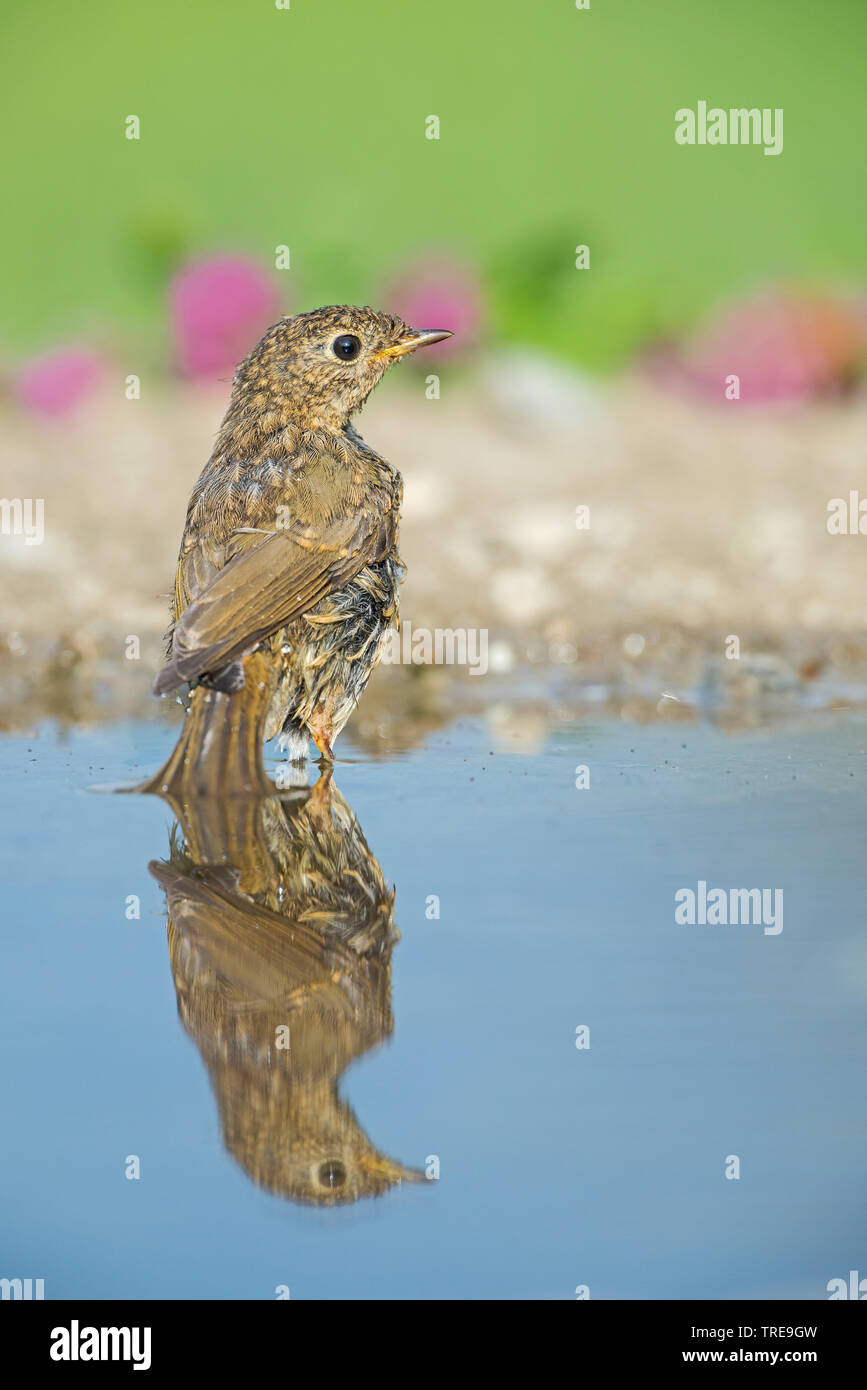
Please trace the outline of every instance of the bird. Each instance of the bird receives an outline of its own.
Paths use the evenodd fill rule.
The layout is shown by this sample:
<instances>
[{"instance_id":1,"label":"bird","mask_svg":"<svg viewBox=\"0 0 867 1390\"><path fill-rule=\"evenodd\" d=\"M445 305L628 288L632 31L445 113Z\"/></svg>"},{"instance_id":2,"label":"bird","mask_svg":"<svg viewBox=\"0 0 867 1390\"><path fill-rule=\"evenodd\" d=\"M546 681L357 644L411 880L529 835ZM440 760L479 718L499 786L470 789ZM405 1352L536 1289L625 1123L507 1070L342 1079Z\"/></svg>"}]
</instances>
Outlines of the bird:
<instances>
[{"instance_id":1,"label":"bird","mask_svg":"<svg viewBox=\"0 0 867 1390\"><path fill-rule=\"evenodd\" d=\"M276 735L289 761L304 760L312 737L324 762L333 761L333 744L349 719L399 619L398 593L404 570L397 546L403 483L399 472L363 440L351 421L390 366L420 348L453 336L448 329L413 330L400 317L364 307L331 305L281 319L269 329L236 370L229 404L211 455L190 497L177 565L166 663L153 684L156 695L188 687L187 716L179 743L165 765L141 790L198 794L230 790L268 794L260 745Z\"/></svg>"},{"instance_id":2,"label":"bird","mask_svg":"<svg viewBox=\"0 0 867 1390\"><path fill-rule=\"evenodd\" d=\"M340 1077L355 1060L383 1043L392 1034L391 955L401 935L394 922L394 897L350 807L333 783L331 765L325 765L314 788L298 787L270 798L164 797L178 819L170 834L168 858L151 862L150 873L166 892L169 954L180 1019L205 1061L217 1103L224 1146L255 1184L284 1199L309 1206L333 1207L383 1195L398 1185L424 1182L426 1175L378 1150L340 1092Z\"/></svg>"}]
</instances>

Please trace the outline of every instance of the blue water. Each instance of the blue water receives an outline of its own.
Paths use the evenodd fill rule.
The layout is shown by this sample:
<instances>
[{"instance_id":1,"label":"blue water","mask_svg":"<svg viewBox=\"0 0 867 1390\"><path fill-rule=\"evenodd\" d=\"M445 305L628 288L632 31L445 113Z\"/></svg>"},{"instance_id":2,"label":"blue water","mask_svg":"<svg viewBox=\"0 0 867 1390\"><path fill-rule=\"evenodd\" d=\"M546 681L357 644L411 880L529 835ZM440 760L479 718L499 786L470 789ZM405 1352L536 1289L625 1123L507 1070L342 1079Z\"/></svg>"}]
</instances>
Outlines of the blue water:
<instances>
[{"instance_id":1,"label":"blue water","mask_svg":"<svg viewBox=\"0 0 867 1390\"><path fill-rule=\"evenodd\" d=\"M825 1297L828 1280L867 1268L864 1078L867 959L863 806L867 726L842 720L732 737L705 727L600 725L556 728L534 756L496 745L484 723L458 724L411 752L372 759L346 746L334 778L396 897L391 987L394 1034L350 1065L339 1085L375 1150L418 1169L437 1157L441 1175L344 1206L320 1209L265 1192L226 1150L204 1058L180 1022L167 945L164 897L147 864L168 857L172 813L160 799L93 792L93 785L131 781L156 768L171 743L167 730L145 724L2 740L4 880L1 993L0 1276L44 1278L46 1297L274 1298L280 1284L298 1298L573 1298L580 1284L595 1298ZM677 925L673 895L702 879L712 886L782 888L785 927L774 936L760 926ZM124 1177L126 1156L140 1157L140 1179ZM590 788L576 789L576 766L589 766ZM140 898L140 919L124 916L129 895ZM740 1159L740 1178L725 1178L728 1156ZM590 1048L575 1048L579 1026L589 1027ZM425 915L430 894L440 900L439 919Z\"/></svg>"}]
</instances>

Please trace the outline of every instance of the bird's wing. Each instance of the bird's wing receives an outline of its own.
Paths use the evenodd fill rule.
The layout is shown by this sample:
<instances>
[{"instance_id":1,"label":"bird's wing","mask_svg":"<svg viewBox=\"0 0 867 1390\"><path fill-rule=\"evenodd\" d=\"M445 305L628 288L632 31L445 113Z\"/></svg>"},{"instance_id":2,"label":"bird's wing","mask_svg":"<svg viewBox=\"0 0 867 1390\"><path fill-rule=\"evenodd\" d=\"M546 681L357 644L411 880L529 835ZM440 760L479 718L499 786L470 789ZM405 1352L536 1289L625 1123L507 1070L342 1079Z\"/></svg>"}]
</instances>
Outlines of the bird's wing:
<instances>
[{"instance_id":1,"label":"bird's wing","mask_svg":"<svg viewBox=\"0 0 867 1390\"><path fill-rule=\"evenodd\" d=\"M172 864L154 860L148 870L165 890L171 931L188 945L187 959L199 960L197 967L203 976L210 972L221 982L221 995L230 1008L236 1003L267 1005L296 992L301 995L311 990L321 993L320 1004L349 1012L351 1007L345 995L345 981L358 972L359 956L338 939L329 938L297 917L280 915L223 882L218 871L183 871Z\"/></svg>"},{"instance_id":2,"label":"bird's wing","mask_svg":"<svg viewBox=\"0 0 867 1390\"><path fill-rule=\"evenodd\" d=\"M276 530L265 535L249 534L250 545L226 564L179 616L172 633L172 658L154 682L154 693L162 694L209 671L217 670L254 648L259 641L314 607L322 598L344 585L373 559L382 520L363 509L333 517L324 526Z\"/></svg>"}]
</instances>

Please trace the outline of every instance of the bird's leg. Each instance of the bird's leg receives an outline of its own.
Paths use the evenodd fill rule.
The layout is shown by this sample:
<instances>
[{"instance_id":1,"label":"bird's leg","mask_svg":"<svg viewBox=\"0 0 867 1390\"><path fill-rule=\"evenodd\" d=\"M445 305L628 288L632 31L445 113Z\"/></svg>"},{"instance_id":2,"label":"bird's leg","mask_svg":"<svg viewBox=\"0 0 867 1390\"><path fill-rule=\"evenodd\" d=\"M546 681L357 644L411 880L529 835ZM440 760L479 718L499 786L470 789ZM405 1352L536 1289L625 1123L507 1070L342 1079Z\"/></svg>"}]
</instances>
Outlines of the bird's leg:
<instances>
[{"instance_id":1,"label":"bird's leg","mask_svg":"<svg viewBox=\"0 0 867 1390\"><path fill-rule=\"evenodd\" d=\"M329 764L334 762L334 758L330 740L330 735L323 732L313 732L312 737L321 755L320 762Z\"/></svg>"},{"instance_id":2,"label":"bird's leg","mask_svg":"<svg viewBox=\"0 0 867 1390\"><path fill-rule=\"evenodd\" d=\"M307 726L313 740L322 756L322 761L331 764L334 760L332 748L332 742L334 735L331 709L323 701L308 722Z\"/></svg>"},{"instance_id":3,"label":"bird's leg","mask_svg":"<svg viewBox=\"0 0 867 1390\"><path fill-rule=\"evenodd\" d=\"M314 824L323 832L329 832L333 827L331 805L331 784L333 769L333 765L327 762L321 771L319 779L311 791L305 805L305 811L310 820Z\"/></svg>"}]
</instances>

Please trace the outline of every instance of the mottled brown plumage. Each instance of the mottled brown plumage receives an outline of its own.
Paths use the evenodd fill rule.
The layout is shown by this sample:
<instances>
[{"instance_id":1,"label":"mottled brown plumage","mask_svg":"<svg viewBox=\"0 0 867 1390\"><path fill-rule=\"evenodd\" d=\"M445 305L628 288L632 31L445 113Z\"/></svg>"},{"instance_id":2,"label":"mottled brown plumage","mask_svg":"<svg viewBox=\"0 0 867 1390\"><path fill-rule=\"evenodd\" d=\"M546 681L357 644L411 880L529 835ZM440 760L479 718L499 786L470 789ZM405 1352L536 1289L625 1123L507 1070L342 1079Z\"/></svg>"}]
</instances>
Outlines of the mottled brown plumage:
<instances>
[{"instance_id":1,"label":"mottled brown plumage","mask_svg":"<svg viewBox=\"0 0 867 1390\"><path fill-rule=\"evenodd\" d=\"M402 482L398 472L363 441L350 422L390 365L418 347L451 335L441 330L416 332L397 318L362 308L334 306L279 321L238 368L229 407L212 455L192 493L177 566L168 664L154 683L158 694L192 683L191 714L178 751L152 782L157 789L183 784L201 791L217 789L220 767L248 762L250 717L257 719L255 743L282 733L290 756L303 757L309 735L327 759L381 654L389 629L397 625L401 563L397 549ZM247 717L253 687L269 691L268 708ZM214 716L243 746L242 757L214 733ZM248 668L253 653L259 655L255 683ZM246 779L258 787L258 768L251 766Z\"/></svg>"},{"instance_id":2,"label":"mottled brown plumage","mask_svg":"<svg viewBox=\"0 0 867 1390\"><path fill-rule=\"evenodd\" d=\"M272 1193L305 1204L332 1206L382 1194L397 1184L424 1178L377 1150L338 1091L339 1078L351 1062L391 1034L390 955L399 935L393 921L394 898L353 814L325 773L312 791L306 788L280 797L169 799L179 821L172 834L170 859L149 866L167 894L169 948L179 1014L208 1068L219 1110L223 1138L229 1152L256 1183Z\"/></svg>"}]
</instances>

